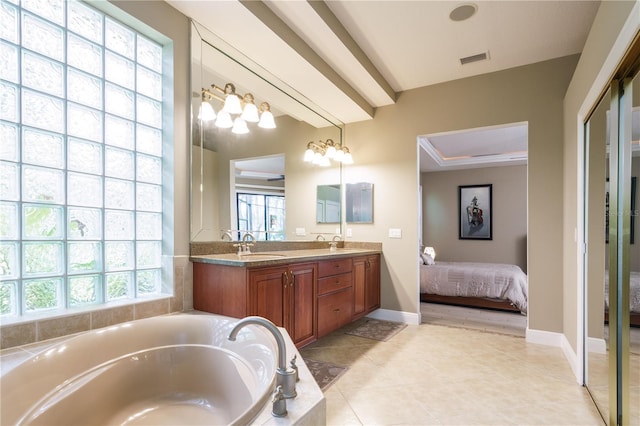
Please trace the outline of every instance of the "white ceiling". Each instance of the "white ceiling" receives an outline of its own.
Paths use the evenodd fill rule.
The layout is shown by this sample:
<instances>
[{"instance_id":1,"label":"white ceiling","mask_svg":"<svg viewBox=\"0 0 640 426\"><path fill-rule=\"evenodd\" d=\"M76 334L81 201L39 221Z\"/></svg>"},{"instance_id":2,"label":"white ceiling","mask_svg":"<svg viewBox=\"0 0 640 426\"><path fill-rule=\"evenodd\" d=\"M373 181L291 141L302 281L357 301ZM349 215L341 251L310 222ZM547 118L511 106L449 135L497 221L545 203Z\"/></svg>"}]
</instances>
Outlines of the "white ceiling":
<instances>
[{"instance_id":1,"label":"white ceiling","mask_svg":"<svg viewBox=\"0 0 640 426\"><path fill-rule=\"evenodd\" d=\"M479 0L464 3L457 0L430 1L368 0L330 1L280 0L254 1L221 0L215 1L167 0L170 4L214 33L214 44L221 41L232 48L242 61L252 58L247 66L264 71L273 79L286 83L284 90L320 111L327 111L343 124L372 119L377 107L393 104L399 92L448 81L525 65L581 52L599 5L599 1L555 0ZM448 16L456 6L472 3L478 10L470 19L456 22ZM461 65L460 58L486 52L488 60ZM309 122L299 110L289 114ZM288 114L287 106L275 105L278 109Z\"/></svg>"}]
</instances>

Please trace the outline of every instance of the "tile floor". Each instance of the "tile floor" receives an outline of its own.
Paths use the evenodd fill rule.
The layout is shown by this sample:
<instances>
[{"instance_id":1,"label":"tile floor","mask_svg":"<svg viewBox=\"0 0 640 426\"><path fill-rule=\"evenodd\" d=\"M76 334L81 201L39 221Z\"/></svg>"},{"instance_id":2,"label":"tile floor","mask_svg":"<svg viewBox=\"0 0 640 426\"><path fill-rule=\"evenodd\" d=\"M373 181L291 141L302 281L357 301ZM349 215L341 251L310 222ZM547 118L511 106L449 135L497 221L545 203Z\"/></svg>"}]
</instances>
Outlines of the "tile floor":
<instances>
[{"instance_id":1,"label":"tile floor","mask_svg":"<svg viewBox=\"0 0 640 426\"><path fill-rule=\"evenodd\" d=\"M560 348L526 343L518 334L524 326L512 325L500 330L481 330L492 327L469 320L463 328L442 324L445 319L426 314L420 326L409 326L385 343L344 334L343 328L302 349L303 357L349 366L349 370L327 389L327 425L603 425L602 420L586 389L578 385ZM518 325L522 320L518 314L508 314Z\"/></svg>"}]
</instances>

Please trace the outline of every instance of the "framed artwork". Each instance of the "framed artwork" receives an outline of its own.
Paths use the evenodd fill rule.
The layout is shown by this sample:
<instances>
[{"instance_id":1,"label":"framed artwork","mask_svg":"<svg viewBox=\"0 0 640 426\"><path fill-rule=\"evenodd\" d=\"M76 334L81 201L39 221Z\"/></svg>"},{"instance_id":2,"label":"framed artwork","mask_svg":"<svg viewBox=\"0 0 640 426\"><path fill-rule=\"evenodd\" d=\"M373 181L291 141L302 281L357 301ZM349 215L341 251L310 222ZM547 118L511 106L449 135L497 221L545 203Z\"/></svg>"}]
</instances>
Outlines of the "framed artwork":
<instances>
[{"instance_id":1,"label":"framed artwork","mask_svg":"<svg viewBox=\"0 0 640 426\"><path fill-rule=\"evenodd\" d=\"M630 229L630 244L635 244L635 223L636 219L640 214L640 210L637 209L636 204L636 184L637 178L632 176L631 184L631 188ZM606 181L605 204L605 242L609 244L609 219L610 215L609 196L609 180L607 177Z\"/></svg>"},{"instance_id":2,"label":"framed artwork","mask_svg":"<svg viewBox=\"0 0 640 426\"><path fill-rule=\"evenodd\" d=\"M492 184L486 184L482 185L458 186L459 227L459 239L492 240Z\"/></svg>"}]
</instances>

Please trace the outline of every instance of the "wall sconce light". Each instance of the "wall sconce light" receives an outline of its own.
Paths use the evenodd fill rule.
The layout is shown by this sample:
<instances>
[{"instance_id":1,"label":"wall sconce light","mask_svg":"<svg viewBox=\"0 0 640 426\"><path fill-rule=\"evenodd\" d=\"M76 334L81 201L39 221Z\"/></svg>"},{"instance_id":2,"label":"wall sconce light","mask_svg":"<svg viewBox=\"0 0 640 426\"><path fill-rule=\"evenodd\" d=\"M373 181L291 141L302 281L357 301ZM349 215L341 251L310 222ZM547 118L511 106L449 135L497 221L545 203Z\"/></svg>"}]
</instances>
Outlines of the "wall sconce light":
<instances>
[{"instance_id":1,"label":"wall sconce light","mask_svg":"<svg viewBox=\"0 0 640 426\"><path fill-rule=\"evenodd\" d=\"M213 90L202 88L202 102L198 116L198 119L206 122L215 120L215 126L219 128L231 128L233 133L240 134L245 134L249 132L248 122L257 122L259 127L269 129L276 128L274 117L270 110L270 105L266 102L261 103L259 109L255 104L254 97L250 92L241 97L237 94L235 86L231 83L227 83L223 89L214 84L210 85ZM222 107L217 114L209 102L211 100L216 100L222 103Z\"/></svg>"},{"instance_id":2,"label":"wall sconce light","mask_svg":"<svg viewBox=\"0 0 640 426\"><path fill-rule=\"evenodd\" d=\"M353 164L353 158L348 147L339 143L334 142L331 138L324 141L320 141L318 142L312 141L307 144L307 148L305 152L303 160L306 162L325 167L330 165L330 159L345 164Z\"/></svg>"}]
</instances>

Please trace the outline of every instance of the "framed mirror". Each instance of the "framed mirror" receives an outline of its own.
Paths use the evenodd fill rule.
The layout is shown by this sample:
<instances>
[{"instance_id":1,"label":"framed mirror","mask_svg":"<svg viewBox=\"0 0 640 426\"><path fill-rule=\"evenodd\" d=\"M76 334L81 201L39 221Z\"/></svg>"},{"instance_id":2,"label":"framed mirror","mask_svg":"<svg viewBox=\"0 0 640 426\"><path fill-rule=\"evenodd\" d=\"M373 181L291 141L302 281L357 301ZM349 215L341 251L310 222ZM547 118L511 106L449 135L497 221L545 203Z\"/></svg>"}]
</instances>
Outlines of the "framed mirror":
<instances>
[{"instance_id":1,"label":"framed mirror","mask_svg":"<svg viewBox=\"0 0 640 426\"><path fill-rule=\"evenodd\" d=\"M277 173L277 181L284 195L283 214L269 214L277 217L275 221L267 220L272 240L280 232L279 240L306 237L295 233L296 228L305 228L309 232L336 232L336 223L317 222L315 212L317 186L334 184L341 181L341 169L338 162L327 167L312 166L302 160L309 141L331 139L342 142L342 123L227 44L202 25L192 21L191 45L192 53L191 84L192 88L191 203L191 241L219 241L227 230L236 230L243 226L255 227L258 221L253 221L247 226L247 217L238 213L239 193L258 194L265 191L262 187L273 186L275 180L271 172L255 169L257 163L250 160L275 156L284 159L284 169ZM275 128L263 128L254 123L248 123L248 132L243 134L234 133L232 128L219 128L214 120L205 120L201 111L206 102L217 115L224 107L227 83L233 84L236 93L245 101L245 95L250 94L258 107L265 101L274 117ZM236 165L241 162L251 163L252 170L244 170L252 175L251 189L247 187L244 178L237 175ZM215 96L203 95L204 90L213 92ZM259 238L266 237L267 233L261 233ZM238 189L238 182L245 186Z\"/></svg>"},{"instance_id":2,"label":"framed mirror","mask_svg":"<svg viewBox=\"0 0 640 426\"><path fill-rule=\"evenodd\" d=\"M346 183L346 223L373 223L373 184L361 182L362 183Z\"/></svg>"},{"instance_id":3,"label":"framed mirror","mask_svg":"<svg viewBox=\"0 0 640 426\"><path fill-rule=\"evenodd\" d=\"M340 223L341 219L341 184L335 184L333 185L317 185L316 208L316 222L320 224L328 223L329 224L333 224Z\"/></svg>"}]
</instances>

